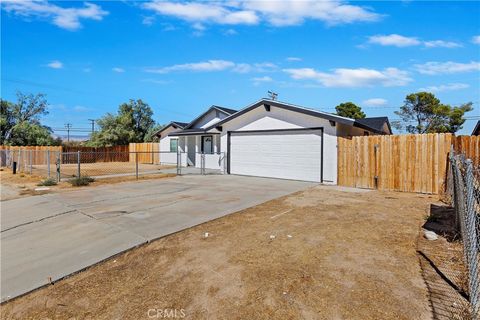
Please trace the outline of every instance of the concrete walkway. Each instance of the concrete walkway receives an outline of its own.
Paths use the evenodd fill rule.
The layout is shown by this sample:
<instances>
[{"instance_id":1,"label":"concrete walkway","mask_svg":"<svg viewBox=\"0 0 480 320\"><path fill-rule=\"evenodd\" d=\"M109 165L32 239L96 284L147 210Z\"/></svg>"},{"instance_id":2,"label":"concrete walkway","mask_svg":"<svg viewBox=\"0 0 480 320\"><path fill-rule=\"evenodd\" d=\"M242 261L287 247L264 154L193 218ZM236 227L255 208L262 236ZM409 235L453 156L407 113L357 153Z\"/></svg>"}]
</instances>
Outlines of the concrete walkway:
<instances>
[{"instance_id":1,"label":"concrete walkway","mask_svg":"<svg viewBox=\"0 0 480 320\"><path fill-rule=\"evenodd\" d=\"M314 185L316 184L304 182L224 175L197 176L193 175L172 178L83 188L75 191L24 198L1 202L1 302L30 291L71 274L123 251L157 238L264 202Z\"/></svg>"}]
</instances>

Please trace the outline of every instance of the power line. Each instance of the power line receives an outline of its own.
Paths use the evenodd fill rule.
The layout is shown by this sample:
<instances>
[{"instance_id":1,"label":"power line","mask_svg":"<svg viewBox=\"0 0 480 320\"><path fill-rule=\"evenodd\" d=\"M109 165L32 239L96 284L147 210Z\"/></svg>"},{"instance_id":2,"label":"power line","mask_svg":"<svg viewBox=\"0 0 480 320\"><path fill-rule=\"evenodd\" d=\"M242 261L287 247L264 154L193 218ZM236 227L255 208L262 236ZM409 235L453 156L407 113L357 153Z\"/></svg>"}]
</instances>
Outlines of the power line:
<instances>
[{"instance_id":1,"label":"power line","mask_svg":"<svg viewBox=\"0 0 480 320\"><path fill-rule=\"evenodd\" d=\"M91 128L91 133L93 134L95 130L95 120L93 119L89 119L87 120L91 122L92 130Z\"/></svg>"},{"instance_id":2,"label":"power line","mask_svg":"<svg viewBox=\"0 0 480 320\"><path fill-rule=\"evenodd\" d=\"M65 123L65 127L67 130L67 142L69 142L70 136L70 131L72 127L72 124L71 123L67 123L66 125Z\"/></svg>"}]
</instances>

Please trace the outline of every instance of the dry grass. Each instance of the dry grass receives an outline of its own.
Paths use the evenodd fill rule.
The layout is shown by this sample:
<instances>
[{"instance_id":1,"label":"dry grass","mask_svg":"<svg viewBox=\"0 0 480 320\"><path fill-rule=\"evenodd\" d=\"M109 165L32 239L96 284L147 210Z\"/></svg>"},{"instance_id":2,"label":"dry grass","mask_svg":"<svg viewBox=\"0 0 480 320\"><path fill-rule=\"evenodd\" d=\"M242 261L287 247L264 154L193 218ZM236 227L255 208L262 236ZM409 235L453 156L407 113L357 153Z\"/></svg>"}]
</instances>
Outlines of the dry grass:
<instances>
[{"instance_id":1,"label":"dry grass","mask_svg":"<svg viewBox=\"0 0 480 320\"><path fill-rule=\"evenodd\" d=\"M338 191L334 188L317 187L275 200L164 238L111 259L86 271L1 306L1 319L85 318L106 319L148 319L148 310L152 308L164 309L169 308L184 309L188 319L430 319L431 314L426 287L421 275L416 249L416 240L431 198L423 195L379 192L355 193ZM210 236L205 239L204 232L209 232Z\"/></svg>"}]
</instances>

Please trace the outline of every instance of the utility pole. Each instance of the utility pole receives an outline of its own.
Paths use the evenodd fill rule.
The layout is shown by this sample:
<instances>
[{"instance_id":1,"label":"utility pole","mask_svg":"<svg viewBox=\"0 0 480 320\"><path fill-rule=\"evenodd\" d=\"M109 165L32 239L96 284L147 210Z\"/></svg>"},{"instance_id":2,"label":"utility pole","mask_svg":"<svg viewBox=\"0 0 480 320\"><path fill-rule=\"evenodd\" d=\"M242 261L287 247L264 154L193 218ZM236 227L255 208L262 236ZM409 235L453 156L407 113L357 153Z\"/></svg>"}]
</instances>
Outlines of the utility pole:
<instances>
[{"instance_id":1,"label":"utility pole","mask_svg":"<svg viewBox=\"0 0 480 320\"><path fill-rule=\"evenodd\" d=\"M67 142L69 142L69 137L70 129L72 128L72 124L71 123L67 123L66 125L65 123L65 127L67 130Z\"/></svg>"},{"instance_id":2,"label":"utility pole","mask_svg":"<svg viewBox=\"0 0 480 320\"><path fill-rule=\"evenodd\" d=\"M268 94L271 100L277 100L278 96L278 93L276 93L272 91L268 91Z\"/></svg>"},{"instance_id":3,"label":"utility pole","mask_svg":"<svg viewBox=\"0 0 480 320\"><path fill-rule=\"evenodd\" d=\"M95 130L95 120L93 119L89 119L87 120L91 122L91 133L93 134Z\"/></svg>"}]
</instances>

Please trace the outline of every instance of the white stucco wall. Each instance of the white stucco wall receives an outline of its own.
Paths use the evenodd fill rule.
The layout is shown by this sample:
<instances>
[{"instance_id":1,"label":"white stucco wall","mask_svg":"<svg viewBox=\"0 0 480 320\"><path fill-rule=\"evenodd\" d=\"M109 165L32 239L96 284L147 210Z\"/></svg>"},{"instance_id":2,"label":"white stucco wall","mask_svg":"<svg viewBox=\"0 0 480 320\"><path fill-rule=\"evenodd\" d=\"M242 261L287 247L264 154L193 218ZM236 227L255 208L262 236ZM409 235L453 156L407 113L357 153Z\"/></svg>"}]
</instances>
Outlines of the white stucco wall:
<instances>
[{"instance_id":1,"label":"white stucco wall","mask_svg":"<svg viewBox=\"0 0 480 320\"><path fill-rule=\"evenodd\" d=\"M160 136L160 142L159 140L161 154L160 155L160 163L163 164L176 164L177 162L177 157L176 152L170 152L170 140L172 139L176 139L179 137L169 137L168 134L174 132L178 131L180 129L176 129L172 127L174 126L170 126L170 127L163 131ZM179 143L180 145L180 140Z\"/></svg>"},{"instance_id":2,"label":"white stucco wall","mask_svg":"<svg viewBox=\"0 0 480 320\"><path fill-rule=\"evenodd\" d=\"M256 130L283 129L305 128L316 127L324 127L323 145L324 151L323 175L324 183L329 183L336 184L337 180L337 146L336 127L333 127L328 120L272 106L270 112L267 112L263 106L261 106L240 116L222 125L223 129L221 133L221 151L227 153L227 131L233 131Z\"/></svg>"}]
</instances>

